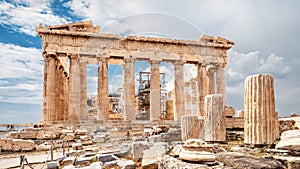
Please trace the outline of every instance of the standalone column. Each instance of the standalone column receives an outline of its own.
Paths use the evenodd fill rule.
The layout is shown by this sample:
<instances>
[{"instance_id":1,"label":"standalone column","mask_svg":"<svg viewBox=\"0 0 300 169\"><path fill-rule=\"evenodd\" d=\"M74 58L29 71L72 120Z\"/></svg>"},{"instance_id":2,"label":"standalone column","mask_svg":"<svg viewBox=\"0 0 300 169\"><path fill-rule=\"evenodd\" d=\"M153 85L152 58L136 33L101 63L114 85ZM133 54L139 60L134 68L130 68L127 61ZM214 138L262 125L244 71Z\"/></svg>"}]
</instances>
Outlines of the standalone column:
<instances>
[{"instance_id":1,"label":"standalone column","mask_svg":"<svg viewBox=\"0 0 300 169\"><path fill-rule=\"evenodd\" d=\"M268 74L258 74L251 76L247 77L245 81L244 102L244 116L245 122L244 120L245 127L244 125L245 130L244 135L244 143L247 144L257 145L260 144L273 144L275 139L276 139L277 133L278 128L276 122L278 122L278 117L276 117L275 106L273 77Z\"/></svg>"},{"instance_id":2,"label":"standalone column","mask_svg":"<svg viewBox=\"0 0 300 169\"><path fill-rule=\"evenodd\" d=\"M135 92L134 73L134 60L132 59L126 59L128 58L124 59L123 76L124 74L123 85L123 93L125 105L124 104L125 114L125 119L128 120L135 120Z\"/></svg>"},{"instance_id":3,"label":"standalone column","mask_svg":"<svg viewBox=\"0 0 300 169\"><path fill-rule=\"evenodd\" d=\"M226 139L226 132L225 119L224 108L223 95L219 94L214 94L210 95L206 95L205 98L205 116L204 135L204 140L207 141L225 141Z\"/></svg>"},{"instance_id":4,"label":"standalone column","mask_svg":"<svg viewBox=\"0 0 300 169\"><path fill-rule=\"evenodd\" d=\"M152 121L156 121L160 119L160 110L161 106L160 101L160 81L159 64L160 62L155 60L151 60L153 61L150 61L151 66L150 83L150 120Z\"/></svg>"},{"instance_id":5,"label":"standalone column","mask_svg":"<svg viewBox=\"0 0 300 169\"><path fill-rule=\"evenodd\" d=\"M67 72L64 72L64 92L65 90L64 99L64 121L68 121L69 117L69 78Z\"/></svg>"},{"instance_id":6,"label":"standalone column","mask_svg":"<svg viewBox=\"0 0 300 169\"><path fill-rule=\"evenodd\" d=\"M226 105L226 82L224 68L225 70L225 65L219 65L216 70L216 93L218 94L222 94L224 97L224 105Z\"/></svg>"},{"instance_id":7,"label":"standalone column","mask_svg":"<svg viewBox=\"0 0 300 169\"><path fill-rule=\"evenodd\" d=\"M81 83L80 81L81 86L80 87L81 95L80 102L81 106L81 110L80 119L82 120L87 119L88 114L87 103L87 89L86 72L86 61L84 60L80 60L80 79Z\"/></svg>"},{"instance_id":8,"label":"standalone column","mask_svg":"<svg viewBox=\"0 0 300 169\"><path fill-rule=\"evenodd\" d=\"M203 116L204 114L204 99L205 97L208 93L208 88L207 90L208 84L208 78L206 69L206 65L204 64L199 64L198 67L198 83L199 99L199 111L198 115Z\"/></svg>"},{"instance_id":9,"label":"standalone column","mask_svg":"<svg viewBox=\"0 0 300 169\"><path fill-rule=\"evenodd\" d=\"M70 58L69 83L69 111L68 116L69 114L68 121L69 122L78 122L80 113L80 76L79 78L80 72L78 61L78 55L71 55Z\"/></svg>"},{"instance_id":10,"label":"standalone column","mask_svg":"<svg viewBox=\"0 0 300 169\"><path fill-rule=\"evenodd\" d=\"M101 120L105 120L109 119L109 105L108 86L108 58L101 58L98 63L98 103L99 101L98 108L98 119Z\"/></svg>"},{"instance_id":11,"label":"standalone column","mask_svg":"<svg viewBox=\"0 0 300 169\"><path fill-rule=\"evenodd\" d=\"M56 80L57 84L56 89L56 96L57 100L56 105L56 120L58 121L62 121L64 118L64 113L63 115L64 109L64 104L63 106L64 100L64 96L63 98L64 92L64 78L63 80L64 74L63 66L58 63L57 64L57 71L56 69L57 74L57 78ZM57 61L58 62L58 59Z\"/></svg>"},{"instance_id":12,"label":"standalone column","mask_svg":"<svg viewBox=\"0 0 300 169\"><path fill-rule=\"evenodd\" d=\"M42 116L41 121L42 123L46 121L48 121L48 115L49 111L48 102L48 83L49 67L49 58L45 56L44 57L44 72L43 83L43 87L42 104Z\"/></svg>"},{"instance_id":13,"label":"standalone column","mask_svg":"<svg viewBox=\"0 0 300 169\"><path fill-rule=\"evenodd\" d=\"M179 121L181 118L181 116L185 115L185 110L184 93L184 80L183 67L183 63L176 63L174 64L175 68L175 79L174 83L175 87L175 103L176 109L175 113L174 118L175 121Z\"/></svg>"},{"instance_id":14,"label":"standalone column","mask_svg":"<svg viewBox=\"0 0 300 169\"><path fill-rule=\"evenodd\" d=\"M52 122L56 120L56 84L56 69L55 56L53 55L52 54L49 58L49 64L48 71L49 73L47 77L47 95L48 113L48 121L52 121Z\"/></svg>"}]
</instances>

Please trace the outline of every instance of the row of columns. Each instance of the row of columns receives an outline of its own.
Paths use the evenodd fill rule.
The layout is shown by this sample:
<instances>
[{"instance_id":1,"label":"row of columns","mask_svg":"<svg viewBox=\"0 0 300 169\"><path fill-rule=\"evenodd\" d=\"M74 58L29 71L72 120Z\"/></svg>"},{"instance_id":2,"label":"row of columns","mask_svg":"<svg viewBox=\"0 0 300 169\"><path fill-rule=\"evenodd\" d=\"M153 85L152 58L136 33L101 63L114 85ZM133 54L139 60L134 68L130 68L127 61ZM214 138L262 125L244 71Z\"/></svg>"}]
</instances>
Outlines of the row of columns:
<instances>
[{"instance_id":1,"label":"row of columns","mask_svg":"<svg viewBox=\"0 0 300 169\"><path fill-rule=\"evenodd\" d=\"M70 55L69 58L70 62L69 71L69 75L65 73L64 68L59 63L59 59L54 55L49 55L45 57L44 72L43 110L42 121L66 121L75 122L86 119L88 115L87 102L86 61L81 59L79 55ZM204 64L198 64L198 74L199 110L198 115L204 115L204 99L205 95L218 93L223 95L225 101L225 76L224 69L225 65L210 67ZM126 120L135 120L135 91L134 68L134 59L130 58L124 58L123 67L124 75L123 92L124 106L123 104ZM108 67L108 57L102 56L104 57L98 58L98 110L97 112L98 120L102 120L109 119ZM155 121L159 120L160 116L161 103L160 98L160 85L159 60L150 60L149 62L151 66L150 83L150 120ZM175 69L175 101L176 107L175 109L174 120L179 121L181 116L185 115L184 88L184 73L183 68L184 62L180 61L173 62Z\"/></svg>"}]
</instances>

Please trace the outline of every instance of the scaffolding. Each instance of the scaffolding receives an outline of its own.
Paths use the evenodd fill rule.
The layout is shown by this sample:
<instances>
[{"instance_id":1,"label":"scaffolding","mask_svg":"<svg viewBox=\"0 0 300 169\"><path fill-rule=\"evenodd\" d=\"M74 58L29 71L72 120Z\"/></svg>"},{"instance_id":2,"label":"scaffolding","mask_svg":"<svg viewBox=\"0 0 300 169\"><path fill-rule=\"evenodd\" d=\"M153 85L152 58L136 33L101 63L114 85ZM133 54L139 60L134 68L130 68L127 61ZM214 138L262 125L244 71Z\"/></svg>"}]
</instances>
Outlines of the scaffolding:
<instances>
[{"instance_id":1,"label":"scaffolding","mask_svg":"<svg viewBox=\"0 0 300 169\"><path fill-rule=\"evenodd\" d=\"M136 83L138 84L138 91L136 97L137 95L138 105L138 112L141 113L145 112L149 112L150 108L150 72L139 72L139 75ZM165 77L165 73L160 73L160 99L161 105L160 109L160 113L163 117L166 113L166 108L167 92L165 88L166 86Z\"/></svg>"}]
</instances>

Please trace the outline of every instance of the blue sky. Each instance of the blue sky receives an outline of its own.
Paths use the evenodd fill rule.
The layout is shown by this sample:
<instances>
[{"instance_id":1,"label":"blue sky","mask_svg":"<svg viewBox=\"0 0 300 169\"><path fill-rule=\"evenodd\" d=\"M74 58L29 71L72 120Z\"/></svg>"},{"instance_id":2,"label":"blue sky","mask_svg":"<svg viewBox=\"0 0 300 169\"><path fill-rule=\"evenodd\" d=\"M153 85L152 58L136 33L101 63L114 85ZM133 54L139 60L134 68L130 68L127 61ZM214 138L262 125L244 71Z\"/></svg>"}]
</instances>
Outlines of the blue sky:
<instances>
[{"instance_id":1,"label":"blue sky","mask_svg":"<svg viewBox=\"0 0 300 169\"><path fill-rule=\"evenodd\" d=\"M41 55L41 41L34 29L41 23L45 25L54 25L87 20L92 20L94 24L101 25L101 32L117 33L124 36L128 34L139 35L148 35L172 38L197 40L201 34L205 34L224 37L233 41L237 44L228 52L229 62L226 71L227 93L227 103L239 109L243 109L243 94L244 80L246 76L258 73L271 73L275 78L276 109L282 117L293 112L300 113L300 78L299 74L300 70L299 43L300 31L299 14L300 2L295 0L282 1L278 0L252 1L224 0L200 1L193 0L177 1L130 0L126 1L80 0L0 0L0 123L18 123L39 122L41 111L42 79L43 73L43 59ZM122 79L120 66L111 65L109 69L110 79L110 86L114 89L120 86ZM91 64L88 68L88 94L93 94L96 89L97 66ZM149 65L142 63L136 65L136 71L147 69ZM162 70L171 74L173 70L166 64L161 64ZM185 69L190 71L189 66Z\"/></svg>"}]
</instances>

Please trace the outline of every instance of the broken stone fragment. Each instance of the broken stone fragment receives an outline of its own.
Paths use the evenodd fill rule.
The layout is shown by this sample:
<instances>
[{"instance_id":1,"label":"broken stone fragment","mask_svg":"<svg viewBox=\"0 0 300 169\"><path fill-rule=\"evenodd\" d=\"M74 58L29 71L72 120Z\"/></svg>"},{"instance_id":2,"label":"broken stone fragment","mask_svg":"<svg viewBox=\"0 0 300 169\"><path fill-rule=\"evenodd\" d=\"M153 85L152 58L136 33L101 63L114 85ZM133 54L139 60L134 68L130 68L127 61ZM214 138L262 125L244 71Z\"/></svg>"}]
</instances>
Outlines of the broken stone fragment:
<instances>
[{"instance_id":1,"label":"broken stone fragment","mask_svg":"<svg viewBox=\"0 0 300 169\"><path fill-rule=\"evenodd\" d=\"M10 138L1 138L0 141L0 148L3 152L3 150L6 151L12 151L13 147L13 140Z\"/></svg>"},{"instance_id":2,"label":"broken stone fragment","mask_svg":"<svg viewBox=\"0 0 300 169\"><path fill-rule=\"evenodd\" d=\"M195 151L187 150L183 148L180 152L179 155L179 159L193 162L211 162L215 161L216 157L214 154L214 153L203 151Z\"/></svg>"},{"instance_id":3,"label":"broken stone fragment","mask_svg":"<svg viewBox=\"0 0 300 169\"><path fill-rule=\"evenodd\" d=\"M136 142L133 142L132 145L132 155L133 159L142 159L143 155L143 151L147 149L149 149L149 145L147 141L140 141Z\"/></svg>"},{"instance_id":4,"label":"broken stone fragment","mask_svg":"<svg viewBox=\"0 0 300 169\"><path fill-rule=\"evenodd\" d=\"M81 129L76 129L74 134L77 135L86 135L87 134L87 130Z\"/></svg>"},{"instance_id":5,"label":"broken stone fragment","mask_svg":"<svg viewBox=\"0 0 300 169\"><path fill-rule=\"evenodd\" d=\"M13 140L13 145L12 150L15 151L21 151L19 150L26 151L30 151L34 150L35 146L35 143L31 140L14 139L13 139L12 142Z\"/></svg>"},{"instance_id":6,"label":"broken stone fragment","mask_svg":"<svg viewBox=\"0 0 300 169\"><path fill-rule=\"evenodd\" d=\"M75 150L82 150L83 149L83 145L80 143L76 143L72 144L72 149Z\"/></svg>"}]
</instances>

